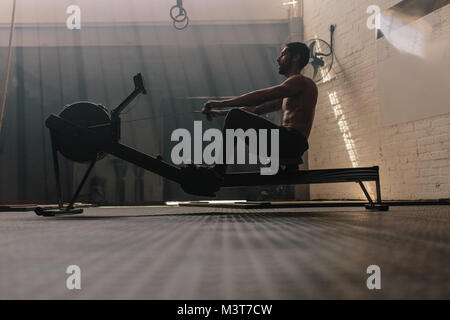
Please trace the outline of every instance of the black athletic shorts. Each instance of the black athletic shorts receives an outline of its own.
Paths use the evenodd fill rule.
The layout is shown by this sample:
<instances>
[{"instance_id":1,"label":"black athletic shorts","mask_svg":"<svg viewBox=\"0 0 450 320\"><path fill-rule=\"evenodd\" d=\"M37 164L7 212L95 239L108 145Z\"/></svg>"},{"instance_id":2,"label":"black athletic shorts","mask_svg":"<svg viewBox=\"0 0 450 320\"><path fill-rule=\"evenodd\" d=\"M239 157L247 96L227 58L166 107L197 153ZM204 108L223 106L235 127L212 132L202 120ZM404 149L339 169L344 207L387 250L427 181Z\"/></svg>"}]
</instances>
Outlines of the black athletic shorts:
<instances>
[{"instance_id":1,"label":"black athletic shorts","mask_svg":"<svg viewBox=\"0 0 450 320\"><path fill-rule=\"evenodd\" d=\"M226 129L241 129L245 130L252 129L258 130L259 129L279 129L279 150L280 158L294 158L301 157L309 148L308 140L304 135L295 129L287 127L279 126L264 118L252 113L239 109L233 109L228 114L225 120L224 127L224 134ZM269 151L270 149L270 133L268 139Z\"/></svg>"}]
</instances>

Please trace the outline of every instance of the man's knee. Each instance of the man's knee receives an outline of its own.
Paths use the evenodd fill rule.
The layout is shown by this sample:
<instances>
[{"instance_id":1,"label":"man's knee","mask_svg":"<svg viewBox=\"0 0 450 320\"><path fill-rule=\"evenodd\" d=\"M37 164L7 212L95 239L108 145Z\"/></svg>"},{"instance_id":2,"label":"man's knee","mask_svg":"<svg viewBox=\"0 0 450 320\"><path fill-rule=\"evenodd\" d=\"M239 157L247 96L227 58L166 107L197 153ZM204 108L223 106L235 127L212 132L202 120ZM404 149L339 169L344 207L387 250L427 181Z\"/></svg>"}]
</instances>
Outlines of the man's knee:
<instances>
[{"instance_id":1,"label":"man's knee","mask_svg":"<svg viewBox=\"0 0 450 320\"><path fill-rule=\"evenodd\" d=\"M225 120L225 126L228 128L238 128L238 127L246 117L247 113L241 109L237 108L238 109L233 109L229 111Z\"/></svg>"},{"instance_id":2,"label":"man's knee","mask_svg":"<svg viewBox=\"0 0 450 320\"><path fill-rule=\"evenodd\" d=\"M235 108L230 110L227 115L227 118L241 118L247 114L247 112L242 110L238 108Z\"/></svg>"}]
</instances>

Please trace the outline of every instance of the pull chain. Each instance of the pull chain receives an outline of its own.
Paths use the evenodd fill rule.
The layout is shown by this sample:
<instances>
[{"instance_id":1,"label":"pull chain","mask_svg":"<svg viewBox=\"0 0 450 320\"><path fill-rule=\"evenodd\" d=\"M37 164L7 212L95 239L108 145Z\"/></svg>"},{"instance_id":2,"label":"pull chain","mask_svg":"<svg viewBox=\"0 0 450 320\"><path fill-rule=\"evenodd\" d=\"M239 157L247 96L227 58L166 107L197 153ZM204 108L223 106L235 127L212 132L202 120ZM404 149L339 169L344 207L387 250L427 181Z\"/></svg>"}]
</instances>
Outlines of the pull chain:
<instances>
[{"instance_id":1,"label":"pull chain","mask_svg":"<svg viewBox=\"0 0 450 320\"><path fill-rule=\"evenodd\" d=\"M191 111L189 112L175 113L164 115L158 115L141 118L130 120L125 120L121 122L124 123L129 123L147 120L156 119L166 118L176 116L180 116L196 114L200 114L203 112L199 111Z\"/></svg>"}]
</instances>

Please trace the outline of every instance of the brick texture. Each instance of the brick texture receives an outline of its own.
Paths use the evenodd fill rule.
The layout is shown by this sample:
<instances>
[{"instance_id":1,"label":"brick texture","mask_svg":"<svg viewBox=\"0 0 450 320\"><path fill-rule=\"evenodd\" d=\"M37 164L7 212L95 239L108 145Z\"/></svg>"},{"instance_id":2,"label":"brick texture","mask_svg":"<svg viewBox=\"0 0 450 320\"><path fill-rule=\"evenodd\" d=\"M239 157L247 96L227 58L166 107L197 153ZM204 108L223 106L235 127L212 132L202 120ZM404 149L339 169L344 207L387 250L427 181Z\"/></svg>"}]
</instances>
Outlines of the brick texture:
<instances>
[{"instance_id":1,"label":"brick texture","mask_svg":"<svg viewBox=\"0 0 450 320\"><path fill-rule=\"evenodd\" d=\"M329 41L329 25L337 24L335 35L335 63L333 69L336 76L333 80L319 85L319 97L315 123L310 140L309 165L311 169L350 167L354 165L361 167L379 165L380 170L383 198L389 200L450 199L450 114L389 126L382 126L380 119L380 104L377 83L377 61L387 57L378 57L377 48L380 42L375 39L375 30L369 30L366 23L369 16L366 11L370 5L377 5L383 10L389 8L398 2L390 0L317 0L304 2L305 40L318 37ZM357 185L311 185L311 199L362 199L365 198ZM450 5L432 13L433 36L450 35L449 19ZM372 185L370 189L372 195L375 189Z\"/></svg>"}]
</instances>

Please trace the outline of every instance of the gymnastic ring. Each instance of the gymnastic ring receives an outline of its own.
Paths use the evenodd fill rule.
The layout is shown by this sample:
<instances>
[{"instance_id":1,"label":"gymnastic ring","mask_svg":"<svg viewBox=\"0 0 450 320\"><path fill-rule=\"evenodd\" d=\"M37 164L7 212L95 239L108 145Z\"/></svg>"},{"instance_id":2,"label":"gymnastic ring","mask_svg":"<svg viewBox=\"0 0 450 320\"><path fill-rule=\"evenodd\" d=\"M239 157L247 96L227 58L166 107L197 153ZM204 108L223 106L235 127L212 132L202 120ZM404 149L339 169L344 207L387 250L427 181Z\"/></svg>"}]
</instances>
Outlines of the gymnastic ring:
<instances>
[{"instance_id":1,"label":"gymnastic ring","mask_svg":"<svg viewBox=\"0 0 450 320\"><path fill-rule=\"evenodd\" d=\"M189 24L189 18L188 18L183 22L185 23L181 22L178 22L174 20L173 23L174 27L178 30L184 30ZM184 24L181 26L177 25L179 24L182 23Z\"/></svg>"},{"instance_id":2,"label":"gymnastic ring","mask_svg":"<svg viewBox=\"0 0 450 320\"><path fill-rule=\"evenodd\" d=\"M182 7L177 6L179 5L174 5L170 10L170 16L173 21L176 22L180 23L185 21L187 18L188 20L187 11ZM174 17L174 13L173 13L175 9L179 9L180 10L178 15ZM183 18L178 18L181 16Z\"/></svg>"}]
</instances>

